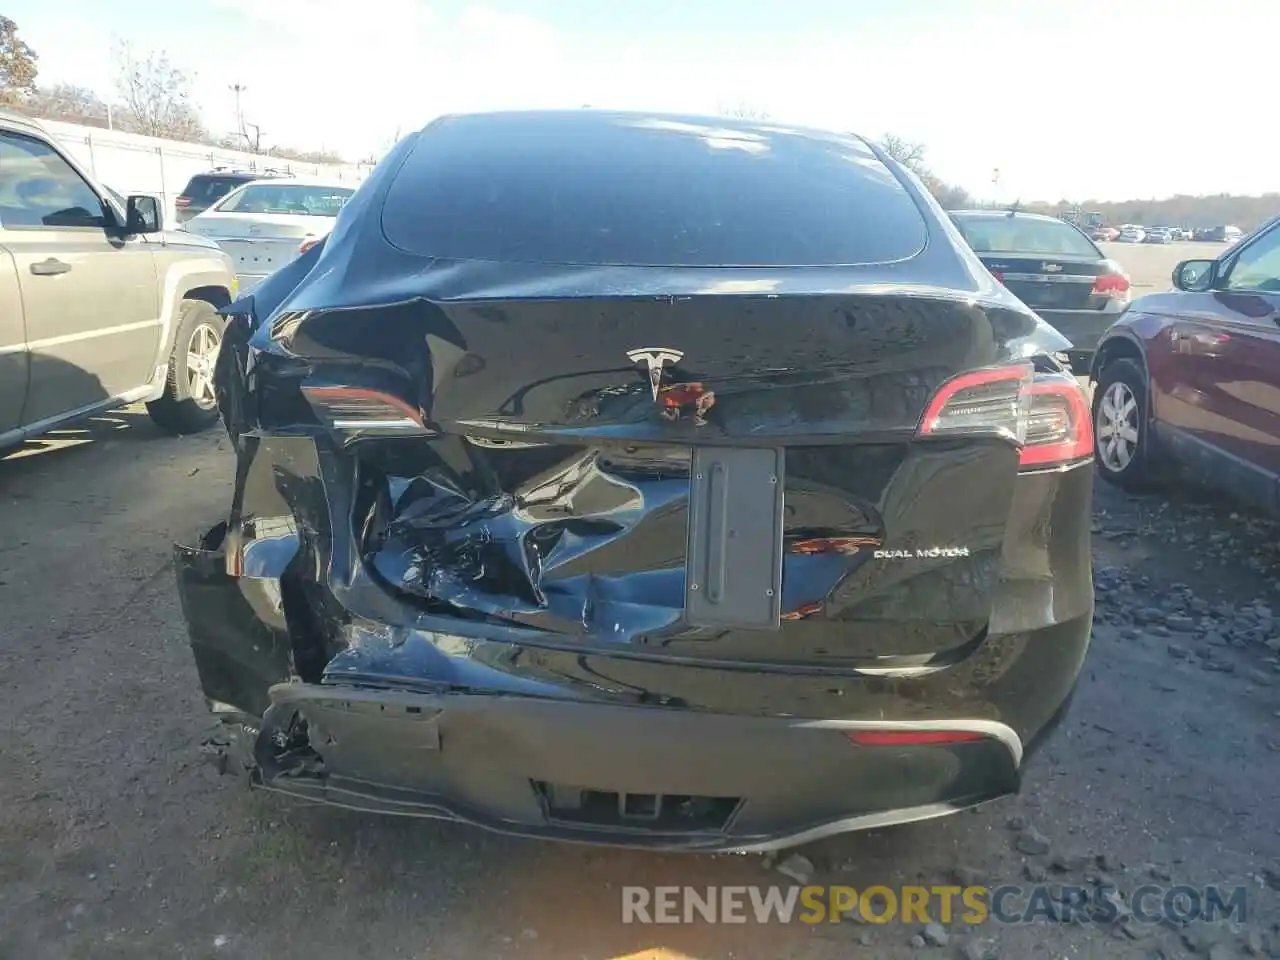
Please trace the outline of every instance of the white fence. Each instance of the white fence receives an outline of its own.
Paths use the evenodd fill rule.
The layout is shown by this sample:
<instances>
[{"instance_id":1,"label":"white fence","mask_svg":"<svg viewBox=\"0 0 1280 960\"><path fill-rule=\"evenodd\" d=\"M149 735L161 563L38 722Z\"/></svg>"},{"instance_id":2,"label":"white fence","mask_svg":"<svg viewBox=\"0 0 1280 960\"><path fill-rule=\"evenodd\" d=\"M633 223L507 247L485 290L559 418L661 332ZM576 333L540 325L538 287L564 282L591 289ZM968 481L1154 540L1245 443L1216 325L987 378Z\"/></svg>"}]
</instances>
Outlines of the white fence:
<instances>
[{"instance_id":1,"label":"white fence","mask_svg":"<svg viewBox=\"0 0 1280 960\"><path fill-rule=\"evenodd\" d=\"M61 122L41 121L60 145L93 173L97 180L122 195L151 194L160 198L167 222L174 222L174 201L192 175L218 167L230 167L256 171L268 169L286 170L300 176L319 176L354 183L362 181L373 168L367 164L321 164L284 160L272 157Z\"/></svg>"}]
</instances>

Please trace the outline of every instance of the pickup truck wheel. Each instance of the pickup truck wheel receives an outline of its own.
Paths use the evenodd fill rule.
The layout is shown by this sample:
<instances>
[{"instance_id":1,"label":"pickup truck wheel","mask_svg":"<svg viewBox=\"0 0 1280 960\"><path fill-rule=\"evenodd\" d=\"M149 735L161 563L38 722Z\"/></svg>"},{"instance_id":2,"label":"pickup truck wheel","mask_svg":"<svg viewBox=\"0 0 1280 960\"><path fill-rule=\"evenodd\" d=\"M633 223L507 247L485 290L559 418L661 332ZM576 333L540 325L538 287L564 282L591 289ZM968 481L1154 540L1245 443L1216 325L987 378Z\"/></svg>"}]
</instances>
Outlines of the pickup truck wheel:
<instances>
[{"instance_id":1,"label":"pickup truck wheel","mask_svg":"<svg viewBox=\"0 0 1280 960\"><path fill-rule=\"evenodd\" d=\"M1121 358L1106 364L1101 370L1094 390L1093 413L1096 464L1102 478L1113 485L1132 492L1147 490L1155 486L1158 455L1154 449L1149 428L1148 393L1145 375L1140 365L1131 358Z\"/></svg>"},{"instance_id":2,"label":"pickup truck wheel","mask_svg":"<svg viewBox=\"0 0 1280 960\"><path fill-rule=\"evenodd\" d=\"M218 422L219 414L213 384L213 374L226 322L208 302L197 300L185 300L180 304L178 321L164 394L146 406L152 419L162 430L181 435L202 431Z\"/></svg>"}]
</instances>

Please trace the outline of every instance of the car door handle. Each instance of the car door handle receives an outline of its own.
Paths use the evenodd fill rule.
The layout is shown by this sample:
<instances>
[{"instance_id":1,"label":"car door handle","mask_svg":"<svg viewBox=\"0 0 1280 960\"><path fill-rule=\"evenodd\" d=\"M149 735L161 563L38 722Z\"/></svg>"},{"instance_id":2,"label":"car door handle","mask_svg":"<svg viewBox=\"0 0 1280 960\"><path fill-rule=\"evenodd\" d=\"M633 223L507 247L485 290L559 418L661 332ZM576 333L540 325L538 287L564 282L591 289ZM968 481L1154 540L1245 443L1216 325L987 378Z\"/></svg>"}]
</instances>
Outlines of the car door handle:
<instances>
[{"instance_id":1,"label":"car door handle","mask_svg":"<svg viewBox=\"0 0 1280 960\"><path fill-rule=\"evenodd\" d=\"M31 273L38 276L53 276L67 273L72 269L72 265L51 257L41 262L31 264L30 269Z\"/></svg>"}]
</instances>

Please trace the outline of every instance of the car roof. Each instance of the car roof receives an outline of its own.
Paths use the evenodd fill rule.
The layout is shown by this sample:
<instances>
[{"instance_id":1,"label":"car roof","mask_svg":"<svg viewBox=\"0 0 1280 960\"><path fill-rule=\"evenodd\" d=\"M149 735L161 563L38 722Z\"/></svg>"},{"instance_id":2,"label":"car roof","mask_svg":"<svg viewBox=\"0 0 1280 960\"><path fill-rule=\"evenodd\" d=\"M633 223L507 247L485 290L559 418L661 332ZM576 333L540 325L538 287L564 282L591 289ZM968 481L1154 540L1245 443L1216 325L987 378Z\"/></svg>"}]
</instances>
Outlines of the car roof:
<instances>
[{"instance_id":1,"label":"car roof","mask_svg":"<svg viewBox=\"0 0 1280 960\"><path fill-rule=\"evenodd\" d=\"M969 210L950 210L950 216L961 216L974 219L996 219L1014 217L1020 219L1066 223L1070 222L1054 216L1021 211L1002 209L987 209Z\"/></svg>"},{"instance_id":2,"label":"car roof","mask_svg":"<svg viewBox=\"0 0 1280 960\"><path fill-rule=\"evenodd\" d=\"M48 137L48 131L37 119L6 109L0 109L0 124L8 126L25 128L29 131L37 132Z\"/></svg>"},{"instance_id":3,"label":"car roof","mask_svg":"<svg viewBox=\"0 0 1280 960\"><path fill-rule=\"evenodd\" d=\"M483 125L487 132L499 134L517 125L523 126L531 122L553 122L558 129L576 128L584 132L609 130L621 121L635 122L642 121L665 125L690 125L707 128L711 131L743 131L756 130L789 134L828 141L834 139L867 141L857 133L797 125L778 121L754 120L712 115L584 108L564 109L476 111L445 114L435 118L417 132L421 135L435 126L457 120L465 120L473 127Z\"/></svg>"},{"instance_id":4,"label":"car roof","mask_svg":"<svg viewBox=\"0 0 1280 960\"><path fill-rule=\"evenodd\" d=\"M258 185L322 187L355 189L356 184L341 182L333 179L284 176L273 176L271 177L260 177L248 180L240 187Z\"/></svg>"}]
</instances>

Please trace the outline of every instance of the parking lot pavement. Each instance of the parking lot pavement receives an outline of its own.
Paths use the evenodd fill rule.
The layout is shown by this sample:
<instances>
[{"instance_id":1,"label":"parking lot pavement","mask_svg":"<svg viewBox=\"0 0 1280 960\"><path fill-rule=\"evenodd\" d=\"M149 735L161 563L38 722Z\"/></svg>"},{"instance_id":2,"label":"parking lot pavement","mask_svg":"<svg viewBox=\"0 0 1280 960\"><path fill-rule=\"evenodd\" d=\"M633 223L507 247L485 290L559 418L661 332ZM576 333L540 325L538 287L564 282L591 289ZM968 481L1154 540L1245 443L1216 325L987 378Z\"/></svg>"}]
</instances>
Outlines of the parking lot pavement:
<instances>
[{"instance_id":1,"label":"parking lot pavement","mask_svg":"<svg viewBox=\"0 0 1280 960\"><path fill-rule=\"evenodd\" d=\"M1143 884L1248 887L1244 923L1173 927L1134 922L1009 925L931 929L921 948L922 923L787 925L623 924L623 885L766 885L792 882L759 856L659 855L511 840L450 824L392 819L297 805L250 791L206 762L201 744L214 730L199 696L169 569L170 540L190 537L222 516L231 490L232 458L219 433L179 440L161 437L140 414L126 411L0 462L0 940L1 958L515 958L825 958L934 956L1065 957L1243 956L1246 949L1266 950L1280 911L1280 727L1276 528L1194 499L1131 499L1100 489L1095 517L1098 611L1095 639L1072 711L1056 737L1031 762L1023 796L939 821L848 837L804 848L817 882L855 886L970 882L1029 885L1037 878L1086 886L1106 874L1124 892Z\"/></svg>"},{"instance_id":2,"label":"parking lot pavement","mask_svg":"<svg viewBox=\"0 0 1280 960\"><path fill-rule=\"evenodd\" d=\"M1191 259L1215 259L1229 249L1226 244L1202 242L1178 242L1167 244L1148 244L1102 243L1098 245L1106 256L1119 262L1130 275L1135 297L1152 292L1170 289L1173 269L1181 261Z\"/></svg>"}]
</instances>

